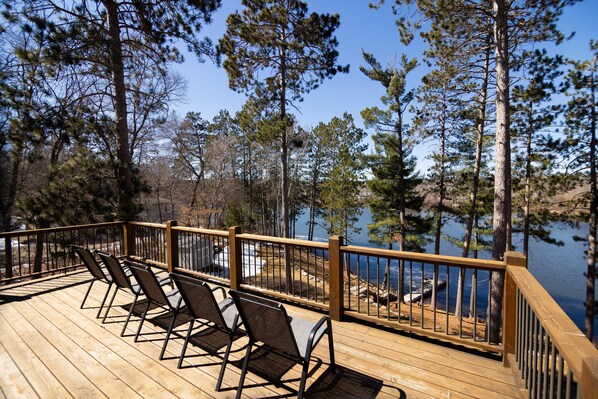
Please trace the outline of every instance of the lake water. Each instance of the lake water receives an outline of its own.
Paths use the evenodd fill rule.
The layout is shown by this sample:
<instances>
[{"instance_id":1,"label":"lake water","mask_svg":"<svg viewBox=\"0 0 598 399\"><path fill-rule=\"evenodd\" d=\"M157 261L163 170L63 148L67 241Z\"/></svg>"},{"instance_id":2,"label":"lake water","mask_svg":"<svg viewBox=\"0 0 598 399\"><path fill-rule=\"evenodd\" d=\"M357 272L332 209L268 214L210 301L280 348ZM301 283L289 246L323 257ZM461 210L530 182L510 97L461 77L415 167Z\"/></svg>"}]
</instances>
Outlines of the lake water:
<instances>
[{"instance_id":1,"label":"lake water","mask_svg":"<svg viewBox=\"0 0 598 399\"><path fill-rule=\"evenodd\" d=\"M585 310L584 304L586 292L586 280L584 274L587 269L587 262L585 256L585 243L574 241L573 236L587 237L587 223L580 224L579 228L571 227L564 223L554 223L551 227L553 238L564 242L564 246L556 246L532 239L530 243L528 266L529 270L574 322L583 331L584 326ZM351 245L374 246L369 242L367 234L367 224L371 222L371 214L368 207L364 209L356 226L361 228L361 232L351 232L350 237ZM452 245L447 241L443 239L441 243L441 254L446 255L460 256L462 249ZM443 233L455 237L462 236L463 227L453 222L448 222L443 229ZM296 236L306 236L308 231L307 227L308 215L304 213L296 222ZM327 240L328 235L319 223L315 230L315 237L321 240ZM516 234L513 238L513 243L518 251L522 248L522 236ZM482 251L478 257L489 259L491 254ZM433 242L426 247L426 252L433 253ZM451 272L451 281L457 281ZM466 287L465 298L468 298L468 291ZM598 337L598 327L594 336ZM479 275L479 279L488 278ZM479 307L486 306L480 302Z\"/></svg>"}]
</instances>

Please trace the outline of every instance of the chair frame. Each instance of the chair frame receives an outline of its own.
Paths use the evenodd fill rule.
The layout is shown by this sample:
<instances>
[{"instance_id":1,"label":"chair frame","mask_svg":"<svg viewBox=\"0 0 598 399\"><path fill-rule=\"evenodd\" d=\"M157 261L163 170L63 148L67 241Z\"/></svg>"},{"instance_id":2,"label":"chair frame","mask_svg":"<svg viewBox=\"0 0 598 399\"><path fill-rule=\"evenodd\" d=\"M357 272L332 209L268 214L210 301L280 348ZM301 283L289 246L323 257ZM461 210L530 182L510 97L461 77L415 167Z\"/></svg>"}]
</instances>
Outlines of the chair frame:
<instances>
[{"instance_id":1,"label":"chair frame","mask_svg":"<svg viewBox=\"0 0 598 399\"><path fill-rule=\"evenodd\" d=\"M97 313L96 318L99 318L104 305L108 296L110 290L113 284L113 281L110 275L106 275L97 261L93 253L87 248L77 245L72 244L70 247L73 252L77 254L92 276L93 277L81 304L80 309L83 309L84 305L93 285L96 281L100 281L106 283L108 287Z\"/></svg>"},{"instance_id":2,"label":"chair frame","mask_svg":"<svg viewBox=\"0 0 598 399\"><path fill-rule=\"evenodd\" d=\"M238 387L237 389L236 398L240 399L247 370L252 348L257 342L262 342L264 346L268 348L274 352L281 353L286 356L297 360L303 366L297 398L301 399L304 393L311 355L312 351L324 335L328 334L330 358L330 365L332 372L335 372L335 362L333 336L331 319L327 316L323 316L317 323L313 324L308 337L305 350L305 355L302 355L297 343L290 319L284 307L281 303L239 291L230 290L229 293L234 300L246 331L249 338ZM279 317L286 321L283 326L279 324L282 333L278 335L278 338L284 338L285 333L287 336L287 344L291 345L284 350L276 347L277 343L271 343L262 341L258 336L261 335L258 329L254 330L253 321L246 312L245 303L256 305L263 307L269 311L280 312ZM325 322L327 327L319 336L315 336L322 327Z\"/></svg>"},{"instance_id":3,"label":"chair frame","mask_svg":"<svg viewBox=\"0 0 598 399\"><path fill-rule=\"evenodd\" d=\"M234 303L227 299L226 290L219 286L212 288L205 282L193 277L174 272L170 275L181 295L192 318L185 339L178 362L177 368L181 368L187 347L191 337L194 324L196 320L203 325L210 325L220 331L227 333L229 337L215 390L220 391L223 378L233 342L241 324L240 318L238 312L234 309L235 315L231 326L227 325L221 308L229 303L234 307ZM223 294L224 300L218 302L213 294L216 290L221 290Z\"/></svg>"},{"instance_id":4,"label":"chair frame","mask_svg":"<svg viewBox=\"0 0 598 399\"><path fill-rule=\"evenodd\" d=\"M145 295L148 301L137 330L134 341L137 342L144 322L152 302L173 313L173 317L167 332L160 354L159 359L163 360L166 347L178 315L181 309L185 307L182 296L180 296L177 289L172 290L167 293L164 291L157 277L149 265L138 261L125 260L124 264L129 268ZM173 297L177 303L174 307L168 298Z\"/></svg>"}]
</instances>

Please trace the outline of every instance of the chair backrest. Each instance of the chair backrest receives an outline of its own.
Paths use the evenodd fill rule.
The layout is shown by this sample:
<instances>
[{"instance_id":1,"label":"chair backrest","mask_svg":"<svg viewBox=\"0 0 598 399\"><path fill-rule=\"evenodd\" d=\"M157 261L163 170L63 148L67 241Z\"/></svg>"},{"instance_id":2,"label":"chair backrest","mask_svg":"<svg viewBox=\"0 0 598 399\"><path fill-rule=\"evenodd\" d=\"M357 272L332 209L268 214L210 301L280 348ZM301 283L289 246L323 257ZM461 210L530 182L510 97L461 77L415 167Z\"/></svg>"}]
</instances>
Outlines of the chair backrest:
<instances>
[{"instance_id":1,"label":"chair backrest","mask_svg":"<svg viewBox=\"0 0 598 399\"><path fill-rule=\"evenodd\" d=\"M280 303L238 291L231 290L229 292L235 302L246 332L251 340L257 342L261 342L273 348L290 355L301 358L293 332L285 309Z\"/></svg>"},{"instance_id":2,"label":"chair backrest","mask_svg":"<svg viewBox=\"0 0 598 399\"><path fill-rule=\"evenodd\" d=\"M220 328L227 330L228 328L216 299L213 294L212 290L208 284L197 279L177 273L171 273L170 275L175 284L187 307L187 309L193 318L207 320L215 324Z\"/></svg>"},{"instance_id":3,"label":"chair backrest","mask_svg":"<svg viewBox=\"0 0 598 399\"><path fill-rule=\"evenodd\" d=\"M103 263L106 267L111 276L113 281L119 288L132 289L132 286L128 276L125 273L117 258L113 255L105 252L99 251L94 252L99 256Z\"/></svg>"},{"instance_id":4,"label":"chair backrest","mask_svg":"<svg viewBox=\"0 0 598 399\"><path fill-rule=\"evenodd\" d=\"M106 276L97 262L93 254L89 249L79 246L75 245L71 245L71 249L77 254L83 263L89 271L95 278L103 280L107 280Z\"/></svg>"},{"instance_id":5,"label":"chair backrest","mask_svg":"<svg viewBox=\"0 0 598 399\"><path fill-rule=\"evenodd\" d=\"M157 278L151 269L150 266L143 263L129 260L125 260L124 263L131 271L146 297L152 301L161 305L170 306L167 296L160 285Z\"/></svg>"}]
</instances>

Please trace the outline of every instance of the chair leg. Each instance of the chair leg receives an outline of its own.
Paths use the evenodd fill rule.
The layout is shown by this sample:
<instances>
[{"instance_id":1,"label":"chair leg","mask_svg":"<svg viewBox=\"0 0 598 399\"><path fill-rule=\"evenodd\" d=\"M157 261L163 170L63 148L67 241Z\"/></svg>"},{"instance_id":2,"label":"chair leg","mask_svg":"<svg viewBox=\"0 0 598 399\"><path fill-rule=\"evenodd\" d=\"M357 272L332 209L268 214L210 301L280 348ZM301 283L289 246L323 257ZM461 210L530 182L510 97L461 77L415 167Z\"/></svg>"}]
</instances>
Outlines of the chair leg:
<instances>
[{"instance_id":1,"label":"chair leg","mask_svg":"<svg viewBox=\"0 0 598 399\"><path fill-rule=\"evenodd\" d=\"M233 339L234 341L235 330L233 330L230 335L229 338L229 342L228 342L220 372L216 387L216 391L220 391L222 382L224 375L230 352L232 345Z\"/></svg>"},{"instance_id":2,"label":"chair leg","mask_svg":"<svg viewBox=\"0 0 598 399\"><path fill-rule=\"evenodd\" d=\"M107 316L112 305L119 288L118 289L118 285L115 290L107 307L107 309L102 320L102 323L105 323Z\"/></svg>"},{"instance_id":3,"label":"chair leg","mask_svg":"<svg viewBox=\"0 0 598 399\"><path fill-rule=\"evenodd\" d=\"M252 343L250 342L247 347L245 358L243 363L242 370L237 390L236 395L236 399L240 399L245 377L246 376L247 368L251 352L252 347Z\"/></svg>"},{"instance_id":4,"label":"chair leg","mask_svg":"<svg viewBox=\"0 0 598 399\"><path fill-rule=\"evenodd\" d=\"M149 310L151 303L151 302L148 298L148 303L140 321L134 340L134 342L137 342L143 324L145 320L147 314Z\"/></svg>"},{"instance_id":5,"label":"chair leg","mask_svg":"<svg viewBox=\"0 0 598 399\"><path fill-rule=\"evenodd\" d=\"M309 366L309 359L304 363L300 382L297 398L298 399L302 399L303 397Z\"/></svg>"},{"instance_id":6,"label":"chair leg","mask_svg":"<svg viewBox=\"0 0 598 399\"><path fill-rule=\"evenodd\" d=\"M84 304L90 292L93 285L96 280L97 279L93 278L84 297L84 298L80 307L80 309L83 309Z\"/></svg>"},{"instance_id":7,"label":"chair leg","mask_svg":"<svg viewBox=\"0 0 598 399\"><path fill-rule=\"evenodd\" d=\"M330 364L331 370L334 374L336 371L336 365L335 361L334 348L333 335L331 326L329 326L328 333L329 348L330 360Z\"/></svg>"},{"instance_id":8,"label":"chair leg","mask_svg":"<svg viewBox=\"0 0 598 399\"><path fill-rule=\"evenodd\" d=\"M159 358L161 360L163 360L164 354L173 329L175 324L175 322L179 312L179 311L178 307L174 312L174 314L164 342Z\"/></svg>"},{"instance_id":9,"label":"chair leg","mask_svg":"<svg viewBox=\"0 0 598 399\"><path fill-rule=\"evenodd\" d=\"M109 293L112 286L112 284L111 282L108 286L108 288L100 306L100 307L96 316L96 318L99 318L102 310L107 298Z\"/></svg>"},{"instance_id":10,"label":"chair leg","mask_svg":"<svg viewBox=\"0 0 598 399\"><path fill-rule=\"evenodd\" d=\"M139 295L135 295L134 300L129 311L127 318L123 327L120 335L121 337L124 336L125 332L133 310L136 304Z\"/></svg>"},{"instance_id":11,"label":"chair leg","mask_svg":"<svg viewBox=\"0 0 598 399\"><path fill-rule=\"evenodd\" d=\"M183 345L177 367L179 370L182 366L182 365L184 357L191 335L194 324L195 319L192 319L190 323L188 331Z\"/></svg>"}]
</instances>

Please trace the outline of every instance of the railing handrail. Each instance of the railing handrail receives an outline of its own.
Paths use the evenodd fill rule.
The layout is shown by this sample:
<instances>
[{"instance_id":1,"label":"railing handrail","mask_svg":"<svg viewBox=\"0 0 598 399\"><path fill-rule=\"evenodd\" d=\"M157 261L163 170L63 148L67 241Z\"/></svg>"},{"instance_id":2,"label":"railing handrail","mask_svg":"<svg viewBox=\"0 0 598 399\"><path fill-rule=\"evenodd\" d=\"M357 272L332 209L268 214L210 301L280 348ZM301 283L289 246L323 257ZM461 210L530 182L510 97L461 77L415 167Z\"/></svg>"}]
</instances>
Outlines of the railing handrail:
<instances>
[{"instance_id":1,"label":"railing handrail","mask_svg":"<svg viewBox=\"0 0 598 399\"><path fill-rule=\"evenodd\" d=\"M268 236L252 234L247 234L243 233L241 234L237 234L237 237L241 239L280 244L285 244L299 246L309 247L319 249L328 249L328 243L318 242L299 239L285 238Z\"/></svg>"},{"instance_id":2,"label":"railing handrail","mask_svg":"<svg viewBox=\"0 0 598 399\"><path fill-rule=\"evenodd\" d=\"M593 357L598 356L598 351L594 346L534 277L526 268L518 267L508 267L507 271L515 282L520 292L525 298L549 336L558 349L560 353L576 376L581 376L583 359L587 357Z\"/></svg>"},{"instance_id":3,"label":"railing handrail","mask_svg":"<svg viewBox=\"0 0 598 399\"><path fill-rule=\"evenodd\" d=\"M199 228L180 226L173 226L172 229L174 231L192 233L207 234L213 236L228 237L229 232L225 230L215 230L211 229Z\"/></svg>"},{"instance_id":4,"label":"railing handrail","mask_svg":"<svg viewBox=\"0 0 598 399\"><path fill-rule=\"evenodd\" d=\"M134 221L132 222L127 222L128 224L136 226L146 227L159 228L166 229L166 224L155 223L145 222Z\"/></svg>"},{"instance_id":5,"label":"railing handrail","mask_svg":"<svg viewBox=\"0 0 598 399\"><path fill-rule=\"evenodd\" d=\"M93 224L89 224L70 226L66 226L47 228L28 230L21 230L6 232L0 232L0 239L7 238L24 236L40 234L52 233L64 231L80 230L94 228L108 227L120 225L123 225L127 222L119 221L114 222L106 222Z\"/></svg>"},{"instance_id":6,"label":"railing handrail","mask_svg":"<svg viewBox=\"0 0 598 399\"><path fill-rule=\"evenodd\" d=\"M391 258L405 260L412 260L419 261L431 264L438 264L450 266L462 266L472 268L494 271L504 271L506 267L505 263L501 261L488 260L472 258L466 258L454 256L439 255L384 249L356 246L341 246L341 251L346 253L386 257Z\"/></svg>"}]
</instances>

